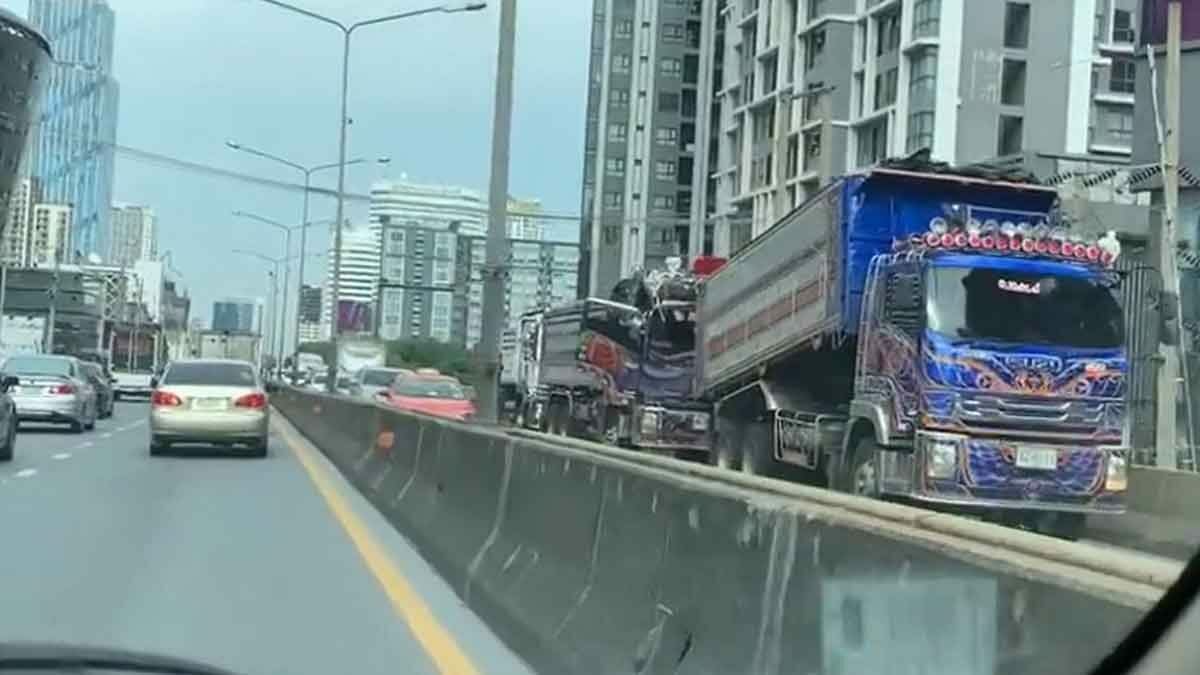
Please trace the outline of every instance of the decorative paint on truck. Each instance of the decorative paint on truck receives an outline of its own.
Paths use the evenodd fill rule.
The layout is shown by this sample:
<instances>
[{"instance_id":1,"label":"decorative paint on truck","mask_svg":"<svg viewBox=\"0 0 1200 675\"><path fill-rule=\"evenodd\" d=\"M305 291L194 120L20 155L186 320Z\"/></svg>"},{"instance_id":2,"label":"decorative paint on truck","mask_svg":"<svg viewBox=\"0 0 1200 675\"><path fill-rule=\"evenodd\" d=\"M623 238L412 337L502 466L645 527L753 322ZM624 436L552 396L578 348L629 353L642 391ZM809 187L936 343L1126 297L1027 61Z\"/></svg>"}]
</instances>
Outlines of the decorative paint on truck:
<instances>
[{"instance_id":1,"label":"decorative paint on truck","mask_svg":"<svg viewBox=\"0 0 1200 675\"><path fill-rule=\"evenodd\" d=\"M1055 215L1057 192L1039 185L949 173L883 168L839 180L756 239L707 282L699 302L701 349L697 396L718 404L717 464L768 474L776 461L807 469L809 480L868 495L886 495L1027 521L1068 536L1080 531L1085 513L1120 511L1125 488L1126 358L1123 311L1116 290L1122 279L1111 269L1120 251L1114 235L1089 243L1062 228Z\"/></svg>"}]
</instances>

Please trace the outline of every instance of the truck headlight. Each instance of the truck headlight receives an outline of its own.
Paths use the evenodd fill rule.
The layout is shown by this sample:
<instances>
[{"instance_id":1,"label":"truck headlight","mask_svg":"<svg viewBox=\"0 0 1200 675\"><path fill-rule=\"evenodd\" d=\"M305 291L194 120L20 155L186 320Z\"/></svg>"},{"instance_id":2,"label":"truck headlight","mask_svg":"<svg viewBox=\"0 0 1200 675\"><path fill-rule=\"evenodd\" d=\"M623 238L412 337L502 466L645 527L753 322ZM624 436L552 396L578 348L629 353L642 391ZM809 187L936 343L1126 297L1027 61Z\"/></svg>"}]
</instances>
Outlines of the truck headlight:
<instances>
[{"instance_id":1,"label":"truck headlight","mask_svg":"<svg viewBox=\"0 0 1200 675\"><path fill-rule=\"evenodd\" d=\"M926 471L928 477L938 479L946 479L953 478L956 472L958 451L958 443L952 440L934 437L927 439L925 443Z\"/></svg>"},{"instance_id":2,"label":"truck headlight","mask_svg":"<svg viewBox=\"0 0 1200 675\"><path fill-rule=\"evenodd\" d=\"M693 415L691 422L693 430L698 431L707 431L709 427L708 415L702 413Z\"/></svg>"},{"instance_id":3,"label":"truck headlight","mask_svg":"<svg viewBox=\"0 0 1200 675\"><path fill-rule=\"evenodd\" d=\"M657 435L658 427L658 414L654 412L644 412L641 417L640 428L642 435L652 437Z\"/></svg>"},{"instance_id":4,"label":"truck headlight","mask_svg":"<svg viewBox=\"0 0 1200 675\"><path fill-rule=\"evenodd\" d=\"M1105 489L1109 491L1125 491L1127 488L1127 462L1125 456L1116 452L1109 452L1107 459L1107 470L1105 484Z\"/></svg>"}]
</instances>

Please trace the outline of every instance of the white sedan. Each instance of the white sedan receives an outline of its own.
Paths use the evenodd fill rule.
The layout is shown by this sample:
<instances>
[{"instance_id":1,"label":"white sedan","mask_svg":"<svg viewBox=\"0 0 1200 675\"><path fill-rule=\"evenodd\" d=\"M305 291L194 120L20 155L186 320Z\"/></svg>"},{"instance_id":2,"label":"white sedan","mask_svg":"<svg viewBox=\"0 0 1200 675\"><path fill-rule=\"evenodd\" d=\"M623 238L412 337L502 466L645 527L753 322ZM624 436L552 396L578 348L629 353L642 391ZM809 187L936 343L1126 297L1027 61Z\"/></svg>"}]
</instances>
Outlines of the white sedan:
<instances>
[{"instance_id":1,"label":"white sedan","mask_svg":"<svg viewBox=\"0 0 1200 675\"><path fill-rule=\"evenodd\" d=\"M198 443L230 446L237 444L248 446L255 456L265 457L267 453L269 412L267 392L252 363L232 360L199 359L172 362L154 385L151 401L150 422L150 455L160 454L175 443Z\"/></svg>"}]
</instances>

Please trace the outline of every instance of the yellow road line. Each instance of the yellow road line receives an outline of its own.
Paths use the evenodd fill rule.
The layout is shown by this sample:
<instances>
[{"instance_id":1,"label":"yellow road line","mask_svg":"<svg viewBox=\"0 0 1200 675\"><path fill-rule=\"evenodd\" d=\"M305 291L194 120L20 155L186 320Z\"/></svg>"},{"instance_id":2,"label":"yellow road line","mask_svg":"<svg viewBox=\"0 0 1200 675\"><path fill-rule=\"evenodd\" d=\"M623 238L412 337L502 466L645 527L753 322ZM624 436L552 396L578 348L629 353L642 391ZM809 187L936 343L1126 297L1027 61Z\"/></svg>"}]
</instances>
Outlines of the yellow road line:
<instances>
[{"instance_id":1,"label":"yellow road line","mask_svg":"<svg viewBox=\"0 0 1200 675\"><path fill-rule=\"evenodd\" d=\"M396 612L402 617L441 675L478 675L478 670L410 584L336 488L325 469L319 465L312 451L285 424L274 424L286 444L303 466L335 518L347 534L366 566L384 590Z\"/></svg>"}]
</instances>

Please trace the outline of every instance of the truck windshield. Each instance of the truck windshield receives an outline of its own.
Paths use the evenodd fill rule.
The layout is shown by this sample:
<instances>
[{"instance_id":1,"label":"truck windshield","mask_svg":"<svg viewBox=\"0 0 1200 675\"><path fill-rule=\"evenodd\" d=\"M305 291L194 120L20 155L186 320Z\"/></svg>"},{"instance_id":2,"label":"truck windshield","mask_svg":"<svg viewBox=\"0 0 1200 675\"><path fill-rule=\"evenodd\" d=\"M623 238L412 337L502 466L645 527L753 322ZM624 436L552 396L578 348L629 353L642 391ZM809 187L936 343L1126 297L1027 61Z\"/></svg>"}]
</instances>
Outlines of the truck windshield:
<instances>
[{"instance_id":1,"label":"truck windshield","mask_svg":"<svg viewBox=\"0 0 1200 675\"><path fill-rule=\"evenodd\" d=\"M648 334L648 346L652 355L673 356L694 352L695 347L695 324L692 310L688 308L661 308L650 314L647 324Z\"/></svg>"},{"instance_id":2,"label":"truck windshield","mask_svg":"<svg viewBox=\"0 0 1200 675\"><path fill-rule=\"evenodd\" d=\"M929 329L951 338L990 340L1006 342L1102 349L1120 347L1124 342L1122 310L1113 290L1094 278L992 268L946 267L930 267L928 276L927 321Z\"/></svg>"}]
</instances>

